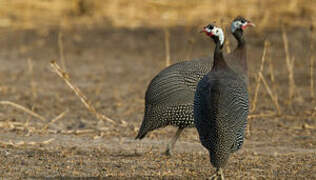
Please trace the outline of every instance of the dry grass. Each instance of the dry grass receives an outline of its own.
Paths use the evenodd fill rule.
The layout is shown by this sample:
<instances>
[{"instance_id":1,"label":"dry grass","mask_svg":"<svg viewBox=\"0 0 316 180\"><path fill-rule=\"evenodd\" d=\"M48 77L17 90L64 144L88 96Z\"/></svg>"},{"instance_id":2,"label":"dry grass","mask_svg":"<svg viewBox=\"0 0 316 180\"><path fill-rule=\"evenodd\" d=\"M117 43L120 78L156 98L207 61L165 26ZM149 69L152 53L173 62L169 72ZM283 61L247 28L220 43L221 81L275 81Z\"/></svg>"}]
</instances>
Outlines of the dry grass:
<instances>
[{"instance_id":1,"label":"dry grass","mask_svg":"<svg viewBox=\"0 0 316 180\"><path fill-rule=\"evenodd\" d=\"M271 45L270 41L266 40L265 39L263 51L261 59L261 63L259 69L259 70L256 76L256 83L254 91L254 96L252 99L252 105L251 103L250 113L253 113L248 116L249 122L247 128L247 133L249 137L251 134L252 119L267 117L279 116L282 115L281 106L280 108L279 101L279 97L277 93L276 94L275 86L276 86L273 68L273 65L271 61L271 58L267 57L267 51L270 50ZM258 114L253 114L256 110L259 92L261 84L261 82L262 82L275 107L276 111L277 112L266 112ZM267 58L269 63L270 79L272 83L272 86L268 84L268 83L263 74L264 72L264 66Z\"/></svg>"},{"instance_id":2,"label":"dry grass","mask_svg":"<svg viewBox=\"0 0 316 180\"><path fill-rule=\"evenodd\" d=\"M275 80L273 68L273 65L271 61L271 58L268 58L269 63L270 79L272 83L272 86L269 85L266 80L263 74L265 62L267 58L266 56L267 52L270 48L271 44L267 39L264 43L264 47L262 56L261 61L260 67L256 77L256 84L254 94L254 96L252 100L252 103L250 111L251 113L255 112L259 92L261 84L262 81L264 85L267 92L271 98L274 104L277 111L278 112L274 114L281 115L282 112L279 104L279 100L278 95L275 91Z\"/></svg>"},{"instance_id":3,"label":"dry grass","mask_svg":"<svg viewBox=\"0 0 316 180\"><path fill-rule=\"evenodd\" d=\"M278 91L276 91L274 87L277 85L282 85L278 76L279 71L282 68L288 68L281 66L275 68L276 74L274 72L274 68L271 59L271 47L275 46L275 44L270 44L269 41L266 41L262 52L261 63L257 76L255 96L253 96L260 99L258 100L251 100L252 104L252 114L249 115L249 123L253 120L261 121L263 119L271 119L268 124L272 123L271 127L280 130L288 131L285 135L292 134L291 129L297 129L295 130L301 134L293 134L293 136L305 137L300 139L307 139L313 136L312 131L316 129L316 128L312 122L316 117L316 112L313 106L314 105L310 105L311 110L305 109L298 114L286 114L285 107L281 106L285 104L279 104L279 100L282 102L289 96L282 96L279 91L280 96L278 96ZM134 135L136 133L131 133L131 131L135 131L139 128L135 128L133 120L129 121L129 127L134 127L134 129L128 128L122 128L120 129L116 127L125 124L123 120L121 125L117 120L115 122L110 119L109 121L113 123L113 126L108 126L98 127L94 130L94 126L83 127L86 129L73 129L69 130L65 125L61 131L58 127L58 130L51 128L51 124L62 121L66 122L71 120L64 117L69 114L70 114L68 109L69 107L62 106L57 112L63 112L58 115L50 119L49 118L45 118L37 114L32 110L23 107L17 104L7 101L1 101L0 104L6 105L10 105L15 108L20 109L29 114L37 118L41 118L48 121L39 123L41 124L40 128L31 125L35 124L30 118L24 122L16 122L9 118L2 118L6 120L0 121L0 128L7 130L13 133L17 131L22 132L21 135L26 130L30 133L50 133L71 135L84 135L86 139L86 137L93 137L93 139L101 139L97 142L103 142L102 136L105 136L104 140L108 138L112 138L114 137L113 132L120 131L130 131L128 135ZM69 77L64 68L59 67L55 62L52 62L52 66L54 70L66 83L76 94L90 111L98 118L104 120L103 118L107 117L103 115L98 113L96 109L88 100L86 96L73 84ZM57 142L62 141L58 138L55 139L51 138L44 138L48 140L36 140L28 141L26 138L21 141L16 139L0 141L0 145L5 147L7 146L11 146L20 148L26 146L42 146L50 143L53 148ZM30 87L29 91L32 91L32 94L28 93L34 97L37 92L36 88L41 88L42 84L38 82L38 86L35 85L35 75L41 76L40 72L36 71L38 69L33 69L33 63L30 58L28 61L28 70L30 71L25 71L27 75L26 82L28 86L28 84L30 79ZM260 109L260 104L256 109L257 102L261 100L266 97L259 97L263 94L261 90L265 90L271 98L275 108L271 110L266 110L271 108L269 107L264 109ZM306 59L306 63L310 60L310 72L305 72L306 74L310 73L311 77L310 82L310 88L311 92L310 96L314 98L314 77L314 59L312 55L311 55L310 59ZM111 103L118 103L123 104L126 99L127 99L122 92L118 91L113 91L113 101L103 102L107 105ZM137 165L140 162L136 162L135 159L131 160L128 158L134 158L131 156L118 156L115 154L119 154L122 152L115 152L111 155L112 157L108 158L110 156L105 156L105 158L100 158L100 156L96 156L98 160L103 159L111 159L108 161L111 161L114 153L116 159L119 159L125 162L132 162ZM259 156L256 154L248 154L244 157L255 157L255 164L249 165L248 170L250 166L250 168L257 167L259 162L266 164L267 158L258 159ZM166 62L168 62L168 56L170 64L170 36L168 31L165 35L166 55ZM294 79L298 71L294 73L293 64L293 58L288 54L290 65L288 69L287 76ZM124 111L125 114L124 117L127 117L134 112L134 114L139 114L140 110L139 112L135 107L125 109L121 108L115 112L119 113ZM273 172L282 172L278 167L278 166L282 167L283 162L279 163L277 159L275 162L272 162L277 168L272 167ZM253 132L254 135L261 133L261 131L266 130L268 134L270 130L268 127L261 129L256 129L256 125L254 125ZM177 162L176 167L181 166L185 162L192 162L186 158L180 157L178 159L182 161L178 163ZM67 139L72 147L69 149L69 153L75 151L77 147L81 147L81 145L72 145L68 137ZM142 162L146 162L150 163L150 168L153 169L152 156L148 159L141 159ZM5 92L6 87L15 86L15 84L11 84L4 86L0 85L0 92ZM186 167L182 168L189 172L189 170L196 171L196 167L184 166ZM100 85L96 90L95 96L97 96L103 92L100 89L103 87ZM59 53L61 59L63 55L63 45L59 45ZM274 143L280 139L275 137L274 138L270 138L269 143ZM119 169L114 163L114 168L119 170L121 174L127 173L123 169ZM259 173L266 173L269 169L267 171L266 166L263 166ZM75 153L76 159L80 159L86 155L82 154L79 155ZM298 164L302 163L289 158L289 162L293 162ZM42 93L41 89L38 89L38 97L42 97ZM287 123L292 123L295 125L291 126L285 123L284 123L283 119L288 120ZM64 159L69 159L69 157L59 159L53 159L54 161L58 162ZM68 161L69 167L76 166L76 163L73 162L69 163ZM175 171L173 175L184 174L180 171ZM275 155L271 156L271 160L277 158L281 155ZM52 112L56 110L48 109L46 107L46 116L48 115L47 111ZM260 142L263 138L258 136L259 141L256 138L256 143ZM254 174L254 177L264 177L260 174ZM133 153L134 151L130 151L130 149L124 149L123 153L129 151ZM68 65L69 69L73 68L69 60ZM154 151L151 148L144 156ZM37 102L35 97L31 104L39 103ZM73 113L78 113L82 109L79 107L76 112L70 112ZM109 155L107 151L102 151L102 154ZM21 153L20 152L20 156L22 160L25 154ZM58 170L63 168L63 166L57 165ZM30 167L35 165L26 161ZM100 163L101 164L97 166L104 168L104 164ZM243 160L240 162L246 163L250 163L248 161ZM106 171L115 175L117 175L110 170ZM174 161L171 159L167 160L172 164ZM284 51L287 52L291 52L291 48ZM164 164L160 167L164 167L165 165L170 166L170 164ZM308 92L309 88L307 85L306 88L306 92ZM38 161L35 162L36 167L38 167ZM95 152L92 152L93 156L90 157L95 157ZM59 43L62 43L61 38L59 38ZM300 123L293 123L295 121L300 121ZM124 137L127 135L122 135L119 137ZM160 162L165 162L164 158ZM200 164L202 160L199 160L198 164ZM17 137L21 136L18 132ZM89 161L90 168L92 163ZM93 148L89 146L88 150ZM136 149L140 149L143 147L138 147ZM113 164L113 162L110 162L107 164ZM192 46L188 48L192 50ZM57 78L53 80L59 81ZM262 87L266 88L260 88L262 82ZM133 143L129 142L129 146ZM254 144L254 146L258 146L258 144ZM274 147L278 148L278 146L270 146ZM135 150L135 154L139 153ZM62 171L59 173L61 177ZM287 45L284 45L285 50ZM289 75L292 70L292 75ZM293 103L294 108L296 103ZM283 115L281 110L284 110ZM251 128L250 123L248 128ZM13 154L9 157L14 157ZM34 64L36 62L34 57ZM79 74L83 77L85 75ZM298 89L300 85L298 82ZM126 89L133 89L130 87ZM286 136L285 138L292 138ZM205 160L205 157L203 157L203 161ZM301 140L297 137L298 141ZM294 56L294 53L290 55ZM268 70L269 74L266 74ZM94 91L90 91L90 94ZM137 96L134 93L133 96ZM29 99L25 100L29 102ZM40 110L43 110L45 106ZM71 136L72 139L75 136ZM77 137L81 139L81 136ZM309 147L313 147L313 143L312 145ZM123 145L122 148L126 148ZM247 152L250 149L246 149ZM37 153L41 155L43 153ZM245 159L242 156L241 159ZM137 166L141 168L141 165ZM31 159L36 159L34 158L28 158ZM311 46L311 51L313 49ZM287 87L287 82L285 84ZM17 83L17 88L19 87ZM57 94L61 92L56 92ZM73 118L76 120L78 118ZM79 121L74 121L77 123ZM309 121L310 118L312 121ZM113 133L111 136L110 133ZM184 145L187 147L187 144ZM171 52L172 54L175 52ZM64 93L62 90L62 94ZM279 97L282 99L278 99ZM10 114L9 112L6 114ZM164 133L158 132L162 134ZM153 161L154 163L157 161ZM160 176L163 174L159 174ZM81 175L82 177L85 175ZM153 148L154 146L150 147ZM1 112L0 115L1 118Z\"/></svg>"},{"instance_id":4,"label":"dry grass","mask_svg":"<svg viewBox=\"0 0 316 180\"><path fill-rule=\"evenodd\" d=\"M170 33L168 29L166 28L164 29L165 41L165 45L166 61L166 68L168 65L169 67L171 63L170 56Z\"/></svg>"},{"instance_id":5,"label":"dry grass","mask_svg":"<svg viewBox=\"0 0 316 180\"><path fill-rule=\"evenodd\" d=\"M102 1L96 0L52 0L48 1L34 0L19 1L3 0L0 3L0 26L5 27L28 28L43 27L49 25L67 27L78 24L94 24L106 21L117 27L126 27L130 28L141 27L160 27L184 25L194 25L207 23L211 20L218 20L224 18L224 22L230 22L233 17L240 14L245 16L255 21L258 26L257 30L261 30L268 27L279 27L280 22L290 26L309 26L312 21L311 17L316 16L316 12L314 8L316 5L316 1L306 0L292 0L288 1L284 0L276 1L272 0L260 1L261 0L244 1L224 0L226 1L204 0L193 1L187 0L180 1L164 0L146 0L148 1L136 0L132 1L126 0L120 0L114 1L106 0Z\"/></svg>"},{"instance_id":6,"label":"dry grass","mask_svg":"<svg viewBox=\"0 0 316 180\"><path fill-rule=\"evenodd\" d=\"M62 67L65 71L66 69L67 71L66 66L64 55L64 51L63 38L63 34L61 30L60 30L58 34L58 42L59 54L62 66Z\"/></svg>"},{"instance_id":7,"label":"dry grass","mask_svg":"<svg viewBox=\"0 0 316 180\"><path fill-rule=\"evenodd\" d=\"M314 56L311 56L310 59L310 91L311 97L313 100L313 101L315 100L314 85Z\"/></svg>"},{"instance_id":8,"label":"dry grass","mask_svg":"<svg viewBox=\"0 0 316 180\"><path fill-rule=\"evenodd\" d=\"M260 71L259 73L259 77L262 81L266 89L274 104L277 111L277 114L280 115L281 115L282 112L280 106L278 102L278 96L272 92L272 91L270 87L264 77L262 73Z\"/></svg>"},{"instance_id":9,"label":"dry grass","mask_svg":"<svg viewBox=\"0 0 316 180\"><path fill-rule=\"evenodd\" d=\"M256 83L254 97L252 101L252 103L251 107L250 112L254 112L256 109L256 107L258 96L259 91L261 83L260 82L260 73L262 73L264 69L264 65L266 57L266 53L268 48L268 46L270 46L269 40L268 42L267 39L264 43L264 47L260 66L259 71L256 77Z\"/></svg>"},{"instance_id":10,"label":"dry grass","mask_svg":"<svg viewBox=\"0 0 316 180\"><path fill-rule=\"evenodd\" d=\"M276 85L275 82L274 67L272 62L271 58L272 57L268 58L269 66L270 79L272 83L273 88L274 90Z\"/></svg>"},{"instance_id":11,"label":"dry grass","mask_svg":"<svg viewBox=\"0 0 316 180\"><path fill-rule=\"evenodd\" d=\"M67 110L63 112L57 116L48 123L42 128L42 132L43 131L47 130L49 125L52 124L61 119L69 112L68 108Z\"/></svg>"},{"instance_id":12,"label":"dry grass","mask_svg":"<svg viewBox=\"0 0 316 180\"><path fill-rule=\"evenodd\" d=\"M311 35L310 40L311 40L310 47L310 51L311 55L310 58L310 91L311 99L312 97L313 101L315 101L314 84L314 58L315 58L313 54L314 50L314 39L313 32L314 34L313 30L313 27L311 27L311 33L310 31Z\"/></svg>"},{"instance_id":13,"label":"dry grass","mask_svg":"<svg viewBox=\"0 0 316 180\"><path fill-rule=\"evenodd\" d=\"M231 49L230 46L231 46L230 43L231 45L230 40L229 38L225 38L226 53L228 54L231 53ZM228 29L224 28L225 27L227 27L231 24L227 23L225 23L223 19L221 19L220 26L221 28L222 26L223 28L224 34L225 35L227 34L226 30Z\"/></svg>"},{"instance_id":14,"label":"dry grass","mask_svg":"<svg viewBox=\"0 0 316 180\"><path fill-rule=\"evenodd\" d=\"M57 75L64 80L67 85L71 88L80 99L81 101L89 111L97 117L97 119L102 120L115 124L115 123L113 120L106 116L97 112L94 106L89 102L87 97L83 94L79 88L78 88L72 83L71 82L69 75L61 68L60 67L55 61L51 61L51 64L50 64L52 68Z\"/></svg>"},{"instance_id":15,"label":"dry grass","mask_svg":"<svg viewBox=\"0 0 316 180\"><path fill-rule=\"evenodd\" d=\"M286 62L286 66L288 71L289 89L288 95L289 97L289 105L292 110L292 108L293 98L296 92L296 87L294 79L294 65L295 57L290 55L289 50L288 39L286 34L285 29L286 28L282 27L282 37L283 39L284 47L286 58L285 57Z\"/></svg>"},{"instance_id":16,"label":"dry grass","mask_svg":"<svg viewBox=\"0 0 316 180\"><path fill-rule=\"evenodd\" d=\"M21 105L14 103L10 101L0 101L0 104L5 105L9 105L16 108L21 110L39 119L43 121L46 121L46 119L42 116L27 108Z\"/></svg>"},{"instance_id":17,"label":"dry grass","mask_svg":"<svg viewBox=\"0 0 316 180\"><path fill-rule=\"evenodd\" d=\"M27 60L28 64L28 68L29 74L31 81L30 79L30 84L32 95L32 96L34 99L37 98L37 85L34 79L33 67L33 63L31 59L32 58L28 58Z\"/></svg>"},{"instance_id":18,"label":"dry grass","mask_svg":"<svg viewBox=\"0 0 316 180\"><path fill-rule=\"evenodd\" d=\"M52 138L44 141L39 142L31 141L27 142L23 141L14 142L11 140L7 141L9 142L4 141L0 141L0 144L5 145L10 145L15 147L29 145L40 145L49 144L56 139Z\"/></svg>"}]
</instances>

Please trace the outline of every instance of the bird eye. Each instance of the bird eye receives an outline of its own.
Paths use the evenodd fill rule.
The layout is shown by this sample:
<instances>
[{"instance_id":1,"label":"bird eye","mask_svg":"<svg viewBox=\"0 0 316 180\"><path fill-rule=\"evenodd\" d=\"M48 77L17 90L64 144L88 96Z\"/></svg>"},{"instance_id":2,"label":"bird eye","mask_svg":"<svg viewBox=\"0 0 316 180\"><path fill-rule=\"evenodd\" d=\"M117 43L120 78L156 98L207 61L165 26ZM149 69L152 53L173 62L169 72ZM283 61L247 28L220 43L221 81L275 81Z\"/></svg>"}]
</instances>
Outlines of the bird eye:
<instances>
[{"instance_id":1,"label":"bird eye","mask_svg":"<svg viewBox=\"0 0 316 180\"><path fill-rule=\"evenodd\" d=\"M209 24L207 27L210 29L213 29L213 25Z\"/></svg>"}]
</instances>

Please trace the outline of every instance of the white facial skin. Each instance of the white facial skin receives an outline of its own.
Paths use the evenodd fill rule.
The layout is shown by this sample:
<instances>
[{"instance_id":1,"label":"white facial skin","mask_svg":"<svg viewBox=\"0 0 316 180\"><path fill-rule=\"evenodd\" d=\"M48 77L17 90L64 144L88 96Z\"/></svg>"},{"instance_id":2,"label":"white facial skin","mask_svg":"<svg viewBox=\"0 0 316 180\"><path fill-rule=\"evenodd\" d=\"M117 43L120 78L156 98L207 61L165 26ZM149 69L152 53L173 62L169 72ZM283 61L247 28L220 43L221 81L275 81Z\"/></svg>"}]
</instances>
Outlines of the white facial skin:
<instances>
[{"instance_id":1,"label":"white facial skin","mask_svg":"<svg viewBox=\"0 0 316 180\"><path fill-rule=\"evenodd\" d=\"M240 21L234 21L231 26L231 30L233 34L237 29L242 29L242 27L246 27L248 23L247 21L243 23Z\"/></svg>"},{"instance_id":2,"label":"white facial skin","mask_svg":"<svg viewBox=\"0 0 316 180\"><path fill-rule=\"evenodd\" d=\"M224 40L224 34L222 29L217 27L212 28L214 29L205 28L205 31L212 36L217 36L219 38L221 46L222 44L223 46Z\"/></svg>"}]
</instances>

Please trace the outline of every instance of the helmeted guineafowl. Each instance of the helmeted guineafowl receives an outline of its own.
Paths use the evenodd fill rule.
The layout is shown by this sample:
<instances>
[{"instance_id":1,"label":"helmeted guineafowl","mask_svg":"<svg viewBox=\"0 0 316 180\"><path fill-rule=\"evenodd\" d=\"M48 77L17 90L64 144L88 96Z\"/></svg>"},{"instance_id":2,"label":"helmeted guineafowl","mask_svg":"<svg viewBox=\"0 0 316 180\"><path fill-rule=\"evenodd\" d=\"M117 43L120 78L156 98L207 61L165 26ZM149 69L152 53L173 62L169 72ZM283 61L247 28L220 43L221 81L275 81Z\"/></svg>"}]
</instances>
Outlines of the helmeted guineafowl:
<instances>
[{"instance_id":1,"label":"helmeted guineafowl","mask_svg":"<svg viewBox=\"0 0 316 180\"><path fill-rule=\"evenodd\" d=\"M162 70L159 74L154 77L148 86L145 96L145 108L144 117L136 139L143 139L147 133L153 130L170 125L176 126L179 128L168 144L165 154L170 155L173 147L185 127L194 127L193 106L194 96L197 84L202 77L209 71L213 64L213 60L210 56L189 61L184 61L170 66ZM240 51L244 51L242 46L243 41L242 32L245 27L253 25L248 21L241 17L236 17L232 23L231 27L231 31L238 42L237 48L231 53L227 55L228 63L232 68L237 70L242 69L239 63L230 63L230 60L237 58L245 58L239 55Z\"/></svg>"},{"instance_id":2,"label":"helmeted guineafowl","mask_svg":"<svg viewBox=\"0 0 316 180\"><path fill-rule=\"evenodd\" d=\"M204 28L204 32L213 39L216 45L214 52L213 65L211 69L199 82L196 91L194 101L194 122L198 132L201 143L209 152L210 160L211 164L216 168L216 173L211 177L216 179L219 178L224 179L223 169L228 161L230 154L241 148L244 138L244 131L247 123L248 109L248 97L247 84L240 73L233 71L225 62L222 50L224 39L223 31L219 28L212 25L209 25Z\"/></svg>"},{"instance_id":3,"label":"helmeted guineafowl","mask_svg":"<svg viewBox=\"0 0 316 180\"><path fill-rule=\"evenodd\" d=\"M168 145L164 154L171 155L171 150L184 128L189 127L194 127L193 112L193 107L194 95L197 83L208 71L212 63L208 57L204 59L200 59L178 63L170 66L162 71L152 80L147 89L145 96L145 107L144 118L138 133L136 139L142 139L150 131L169 125L177 126L178 128L177 132Z\"/></svg>"},{"instance_id":4,"label":"helmeted guineafowl","mask_svg":"<svg viewBox=\"0 0 316 180\"><path fill-rule=\"evenodd\" d=\"M255 27L255 24L254 24L248 20L247 21L244 17L238 16L233 20L233 21L231 25L231 31L238 43L236 48L233 51L233 52L225 56L225 60L230 66L234 71L241 75L242 75L242 77L247 83L248 85L248 77L247 56L247 49L245 40L243 34L243 30L247 28L248 27Z\"/></svg>"}]
</instances>

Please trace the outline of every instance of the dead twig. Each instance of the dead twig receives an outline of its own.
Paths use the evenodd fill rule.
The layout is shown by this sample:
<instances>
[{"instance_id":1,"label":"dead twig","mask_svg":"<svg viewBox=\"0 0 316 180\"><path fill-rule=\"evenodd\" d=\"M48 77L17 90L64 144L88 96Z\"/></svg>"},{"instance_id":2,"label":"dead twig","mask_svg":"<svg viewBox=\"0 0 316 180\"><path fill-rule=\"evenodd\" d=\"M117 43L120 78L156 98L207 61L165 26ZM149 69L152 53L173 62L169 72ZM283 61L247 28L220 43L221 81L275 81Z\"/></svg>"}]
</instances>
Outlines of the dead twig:
<instances>
[{"instance_id":1,"label":"dead twig","mask_svg":"<svg viewBox=\"0 0 316 180\"><path fill-rule=\"evenodd\" d=\"M264 47L260 66L259 71L256 78L256 85L255 90L254 97L252 101L252 104L250 112L254 112L256 109L256 105L258 97L258 93L260 88L261 83L260 82L259 73L262 73L264 69L264 66L266 54L267 50L270 45L270 43L267 39L264 43Z\"/></svg>"},{"instance_id":2,"label":"dead twig","mask_svg":"<svg viewBox=\"0 0 316 180\"><path fill-rule=\"evenodd\" d=\"M260 71L259 74L259 76L263 83L266 89L272 100L273 101L275 106L277 110L277 114L280 115L281 115L281 111L278 101L278 97L274 95L273 94L270 88L263 75Z\"/></svg>"},{"instance_id":3,"label":"dead twig","mask_svg":"<svg viewBox=\"0 0 316 180\"><path fill-rule=\"evenodd\" d=\"M267 117L271 117L276 116L278 115L274 112L269 112L271 113L266 113L256 114L252 114L248 115L248 119L262 118Z\"/></svg>"},{"instance_id":4,"label":"dead twig","mask_svg":"<svg viewBox=\"0 0 316 180\"><path fill-rule=\"evenodd\" d=\"M69 111L68 108L67 110L63 112L57 116L53 119L52 119L50 123L53 123L65 116L65 113L66 115Z\"/></svg>"},{"instance_id":5,"label":"dead twig","mask_svg":"<svg viewBox=\"0 0 316 180\"><path fill-rule=\"evenodd\" d=\"M310 58L310 94L313 101L315 100L314 85L314 55L311 55ZM310 51L311 53L314 52L314 42L313 29L313 25L311 28L311 36Z\"/></svg>"},{"instance_id":6,"label":"dead twig","mask_svg":"<svg viewBox=\"0 0 316 180\"><path fill-rule=\"evenodd\" d=\"M62 67L65 71L66 69L66 65L64 55L64 51L63 38L63 34L61 30L60 30L58 34L58 43L59 53L61 61Z\"/></svg>"},{"instance_id":7,"label":"dead twig","mask_svg":"<svg viewBox=\"0 0 316 180\"><path fill-rule=\"evenodd\" d=\"M267 58L269 65L270 80L271 80L273 88L275 90L274 88L276 87L275 84L275 80L274 67L272 61L271 56L268 58ZM271 51L271 46L269 41L268 40L269 46L267 47L269 51L270 53Z\"/></svg>"},{"instance_id":8,"label":"dead twig","mask_svg":"<svg viewBox=\"0 0 316 180\"><path fill-rule=\"evenodd\" d=\"M77 134L75 135L83 134L87 134L96 132L96 130L92 129L83 129L81 130L72 130L62 131L63 134Z\"/></svg>"},{"instance_id":9,"label":"dead twig","mask_svg":"<svg viewBox=\"0 0 316 180\"><path fill-rule=\"evenodd\" d=\"M276 99L280 99L279 98L277 91L277 85L275 81L274 69L273 64L271 58L268 59L269 63L270 78L272 85L271 84L273 92L275 92L275 95Z\"/></svg>"},{"instance_id":10,"label":"dead twig","mask_svg":"<svg viewBox=\"0 0 316 180\"><path fill-rule=\"evenodd\" d=\"M48 144L55 140L56 139L52 138L41 142L37 142L33 141L28 142L22 141L14 142L11 140L9 140L9 142L4 141L0 141L0 144L6 145L10 145L16 147L26 145L37 145L44 144Z\"/></svg>"},{"instance_id":11,"label":"dead twig","mask_svg":"<svg viewBox=\"0 0 316 180\"><path fill-rule=\"evenodd\" d=\"M61 69L55 61L51 61L50 65L58 76L62 78L65 82L75 93L80 99L81 101L89 111L97 117L97 119L102 120L115 124L115 122L111 119L104 115L97 112L94 106L89 102L87 98L81 91L81 90L74 85L69 81L71 81L69 76L66 72Z\"/></svg>"},{"instance_id":12,"label":"dead twig","mask_svg":"<svg viewBox=\"0 0 316 180\"><path fill-rule=\"evenodd\" d=\"M166 27L164 30L165 40L165 44L166 60L166 67L170 65L171 64L170 59L170 33L168 29Z\"/></svg>"},{"instance_id":13,"label":"dead twig","mask_svg":"<svg viewBox=\"0 0 316 180\"><path fill-rule=\"evenodd\" d=\"M225 43L226 43L226 50L227 54L231 53L230 45L230 41L228 37Z\"/></svg>"},{"instance_id":14,"label":"dead twig","mask_svg":"<svg viewBox=\"0 0 316 180\"><path fill-rule=\"evenodd\" d=\"M188 45L185 51L186 51L187 55L186 56L187 61L189 59L191 59L192 52L195 42L195 40L192 36L188 41Z\"/></svg>"},{"instance_id":15,"label":"dead twig","mask_svg":"<svg viewBox=\"0 0 316 180\"><path fill-rule=\"evenodd\" d=\"M16 128L16 126L20 126L18 127L24 126L24 123L17 122L3 121L5 122L0 122L0 128L3 128L11 130L12 129Z\"/></svg>"},{"instance_id":16,"label":"dead twig","mask_svg":"<svg viewBox=\"0 0 316 180\"><path fill-rule=\"evenodd\" d=\"M230 39L228 38L226 38L225 43L226 48L226 52L227 54L231 53L230 43ZM224 27L226 26L223 22L222 20L221 22L221 26ZM224 34L226 34L226 28L222 28L224 29Z\"/></svg>"},{"instance_id":17,"label":"dead twig","mask_svg":"<svg viewBox=\"0 0 316 180\"><path fill-rule=\"evenodd\" d=\"M37 98L36 84L34 80L33 71L33 64L31 58L29 58L27 59L28 63L28 69L31 81L30 82L31 89L33 98Z\"/></svg>"},{"instance_id":18,"label":"dead twig","mask_svg":"<svg viewBox=\"0 0 316 180\"><path fill-rule=\"evenodd\" d=\"M273 85L274 88L275 86L275 80L274 69L273 64L271 58L268 58L269 65L270 79Z\"/></svg>"},{"instance_id":19,"label":"dead twig","mask_svg":"<svg viewBox=\"0 0 316 180\"><path fill-rule=\"evenodd\" d=\"M9 105L21 110L39 119L43 121L46 121L46 119L42 116L34 112L33 111L26 108L18 104L14 103L10 101L0 101L0 104L5 105Z\"/></svg>"},{"instance_id":20,"label":"dead twig","mask_svg":"<svg viewBox=\"0 0 316 180\"><path fill-rule=\"evenodd\" d=\"M285 52L286 56L285 61L286 59L286 66L288 70L289 89L289 104L292 109L292 102L296 88L294 78L294 62L295 58L293 56L292 60L289 51L288 40L284 27L282 29L282 35L284 47Z\"/></svg>"},{"instance_id":21,"label":"dead twig","mask_svg":"<svg viewBox=\"0 0 316 180\"><path fill-rule=\"evenodd\" d=\"M313 100L313 101L315 100L314 85L314 56L311 56L310 59L310 91L311 97Z\"/></svg>"},{"instance_id":22,"label":"dead twig","mask_svg":"<svg viewBox=\"0 0 316 180\"><path fill-rule=\"evenodd\" d=\"M54 123L58 120L64 117L65 115L66 114L70 111L68 109L66 110L57 116L48 123L42 128L42 131L46 130L50 124Z\"/></svg>"}]
</instances>

